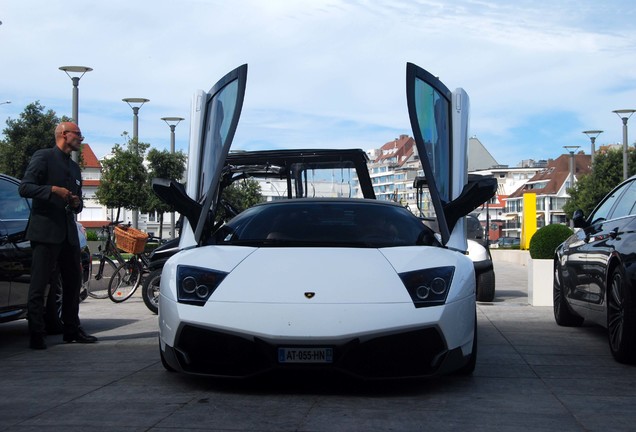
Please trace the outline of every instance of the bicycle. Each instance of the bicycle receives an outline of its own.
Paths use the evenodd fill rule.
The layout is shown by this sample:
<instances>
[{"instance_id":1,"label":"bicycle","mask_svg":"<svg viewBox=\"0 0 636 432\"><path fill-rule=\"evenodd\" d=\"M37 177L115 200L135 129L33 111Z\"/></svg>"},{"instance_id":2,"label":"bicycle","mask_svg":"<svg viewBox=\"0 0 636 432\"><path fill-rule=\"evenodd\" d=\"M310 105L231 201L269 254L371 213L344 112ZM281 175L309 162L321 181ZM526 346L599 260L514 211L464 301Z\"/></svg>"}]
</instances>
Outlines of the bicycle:
<instances>
[{"instance_id":1,"label":"bicycle","mask_svg":"<svg viewBox=\"0 0 636 432\"><path fill-rule=\"evenodd\" d=\"M118 265L109 282L107 293L108 297L115 303L120 303L126 300L132 296L140 285L143 275L149 273L149 261L148 256L145 252L145 246L148 239L148 234L130 227L115 227L116 244L119 248L133 255L129 259Z\"/></svg>"},{"instance_id":2,"label":"bicycle","mask_svg":"<svg viewBox=\"0 0 636 432\"><path fill-rule=\"evenodd\" d=\"M87 293L90 297L98 299L104 299L108 297L108 290L112 276L116 273L117 267L126 261L113 241L113 230L115 226L119 225L122 221L114 221L106 225L101 227L101 233L106 235L104 242L104 246L100 245L98 248L99 252L93 254L90 263L90 279L88 284ZM94 266L93 261L96 257L99 263ZM114 257L118 264L110 258Z\"/></svg>"}]
</instances>

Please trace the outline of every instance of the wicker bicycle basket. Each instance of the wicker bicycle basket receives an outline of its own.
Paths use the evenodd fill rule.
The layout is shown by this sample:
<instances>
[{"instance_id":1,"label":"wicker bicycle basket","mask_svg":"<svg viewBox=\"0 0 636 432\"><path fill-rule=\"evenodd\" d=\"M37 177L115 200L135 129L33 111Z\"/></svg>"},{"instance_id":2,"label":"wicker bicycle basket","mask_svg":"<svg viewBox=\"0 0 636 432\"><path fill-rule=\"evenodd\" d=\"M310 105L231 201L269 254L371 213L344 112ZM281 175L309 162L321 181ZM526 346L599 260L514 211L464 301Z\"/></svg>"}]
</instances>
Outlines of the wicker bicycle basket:
<instances>
[{"instance_id":1,"label":"wicker bicycle basket","mask_svg":"<svg viewBox=\"0 0 636 432\"><path fill-rule=\"evenodd\" d=\"M135 228L115 226L114 230L116 247L128 253L138 254L143 252L148 238L148 234Z\"/></svg>"}]
</instances>

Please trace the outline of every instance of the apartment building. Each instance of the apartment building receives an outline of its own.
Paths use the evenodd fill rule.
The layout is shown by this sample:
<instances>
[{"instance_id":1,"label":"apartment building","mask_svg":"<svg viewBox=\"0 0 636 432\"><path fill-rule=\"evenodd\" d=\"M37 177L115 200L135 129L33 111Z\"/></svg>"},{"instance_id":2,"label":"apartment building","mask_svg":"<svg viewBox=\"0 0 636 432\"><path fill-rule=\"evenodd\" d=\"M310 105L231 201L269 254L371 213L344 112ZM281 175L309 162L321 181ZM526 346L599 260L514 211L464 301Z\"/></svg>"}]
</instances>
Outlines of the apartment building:
<instances>
[{"instance_id":1,"label":"apartment building","mask_svg":"<svg viewBox=\"0 0 636 432\"><path fill-rule=\"evenodd\" d=\"M541 227L550 224L566 224L567 220L563 207L569 197L567 190L582 176L591 172L591 156L582 152L574 155L564 154L553 160L549 160L546 166L525 182L515 191L508 196L504 210L506 221L503 230L506 237L520 237L523 208L523 195L527 193L536 193L537 227ZM574 178L571 177L571 161L573 165Z\"/></svg>"},{"instance_id":2,"label":"apartment building","mask_svg":"<svg viewBox=\"0 0 636 432\"><path fill-rule=\"evenodd\" d=\"M497 191L494 197L486 203L474 211L478 218L484 226L488 226L488 238L492 241L496 241L499 237L510 236L506 229L509 218L508 211L506 208L507 198L516 191L532 178L547 165L547 161L541 161L537 162L529 160L524 164L527 166L512 167L504 166L497 166L489 169L473 171L475 174L496 177L498 184Z\"/></svg>"},{"instance_id":3,"label":"apartment building","mask_svg":"<svg viewBox=\"0 0 636 432\"><path fill-rule=\"evenodd\" d=\"M102 166L89 144L82 144L82 154L83 164L81 173L82 181L82 189L84 201L84 207L82 212L77 215L77 220L86 228L99 228L109 223L107 209L99 204L96 200L95 195L101 181L101 172Z\"/></svg>"}]
</instances>

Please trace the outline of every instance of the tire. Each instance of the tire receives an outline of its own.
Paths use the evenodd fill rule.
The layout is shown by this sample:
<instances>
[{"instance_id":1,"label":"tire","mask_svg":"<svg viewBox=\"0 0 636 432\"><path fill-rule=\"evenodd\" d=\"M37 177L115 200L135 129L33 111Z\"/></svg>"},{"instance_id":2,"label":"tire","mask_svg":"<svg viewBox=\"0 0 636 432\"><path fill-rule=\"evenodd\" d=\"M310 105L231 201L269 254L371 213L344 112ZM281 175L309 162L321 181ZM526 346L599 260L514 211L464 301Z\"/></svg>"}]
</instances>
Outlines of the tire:
<instances>
[{"instance_id":1,"label":"tire","mask_svg":"<svg viewBox=\"0 0 636 432\"><path fill-rule=\"evenodd\" d=\"M92 273L92 260L90 252L88 247L84 247L81 251L82 282L82 285L80 291L80 302L84 301L87 297Z\"/></svg>"},{"instance_id":2,"label":"tire","mask_svg":"<svg viewBox=\"0 0 636 432\"><path fill-rule=\"evenodd\" d=\"M490 268L488 271L481 273L477 276L476 285L476 297L477 301L482 302L493 302L495 295L495 276L494 269Z\"/></svg>"},{"instance_id":3,"label":"tire","mask_svg":"<svg viewBox=\"0 0 636 432\"><path fill-rule=\"evenodd\" d=\"M108 290L108 296L113 302L118 303L125 301L132 296L141 282L142 270L136 257L133 257L128 261L120 265L115 272L109 283Z\"/></svg>"},{"instance_id":4,"label":"tire","mask_svg":"<svg viewBox=\"0 0 636 432\"><path fill-rule=\"evenodd\" d=\"M609 283L607 295L607 300L608 316L607 320L608 336L610 350L615 360L621 363L633 364L636 363L636 310L633 295L628 288L623 268L619 266L613 270Z\"/></svg>"},{"instance_id":5,"label":"tire","mask_svg":"<svg viewBox=\"0 0 636 432\"><path fill-rule=\"evenodd\" d=\"M45 319L46 332L50 335L63 333L62 308L62 285L61 278L58 273L58 281L49 286L49 292L46 299L44 321Z\"/></svg>"},{"instance_id":6,"label":"tire","mask_svg":"<svg viewBox=\"0 0 636 432\"><path fill-rule=\"evenodd\" d=\"M99 256L99 263L91 264L91 276L88 282L87 292L90 297L98 299L103 299L108 298L108 290L112 276L116 273L117 267L111 259L107 257ZM103 269L101 273L99 272L100 266ZM101 262L103 259L103 267Z\"/></svg>"},{"instance_id":7,"label":"tire","mask_svg":"<svg viewBox=\"0 0 636 432\"><path fill-rule=\"evenodd\" d=\"M570 310L564 295L563 291L561 273L561 268L559 264L555 263L555 268L553 278L553 311L556 323L561 326L572 327L582 326L584 320L583 318L575 314Z\"/></svg>"},{"instance_id":8,"label":"tire","mask_svg":"<svg viewBox=\"0 0 636 432\"><path fill-rule=\"evenodd\" d=\"M151 312L158 315L158 306L160 287L160 281L162 269L155 269L145 278L142 287L142 297L145 304Z\"/></svg>"}]
</instances>

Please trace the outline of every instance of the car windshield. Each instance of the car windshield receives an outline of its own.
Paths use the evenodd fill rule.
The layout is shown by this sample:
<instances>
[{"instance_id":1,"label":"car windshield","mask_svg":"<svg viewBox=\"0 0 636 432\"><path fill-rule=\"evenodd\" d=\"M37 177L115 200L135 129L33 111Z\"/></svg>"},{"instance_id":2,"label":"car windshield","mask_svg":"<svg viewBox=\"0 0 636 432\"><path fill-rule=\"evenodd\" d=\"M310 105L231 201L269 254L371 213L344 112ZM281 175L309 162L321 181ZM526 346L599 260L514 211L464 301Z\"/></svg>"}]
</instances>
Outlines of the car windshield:
<instances>
[{"instance_id":1,"label":"car windshield","mask_svg":"<svg viewBox=\"0 0 636 432\"><path fill-rule=\"evenodd\" d=\"M246 210L219 229L214 236L215 244L225 244L259 246L323 246L346 247L382 247L428 245L438 245L433 232L407 210L399 206L361 200L324 199L320 200L305 199L290 201L280 201L259 205Z\"/></svg>"}]
</instances>

